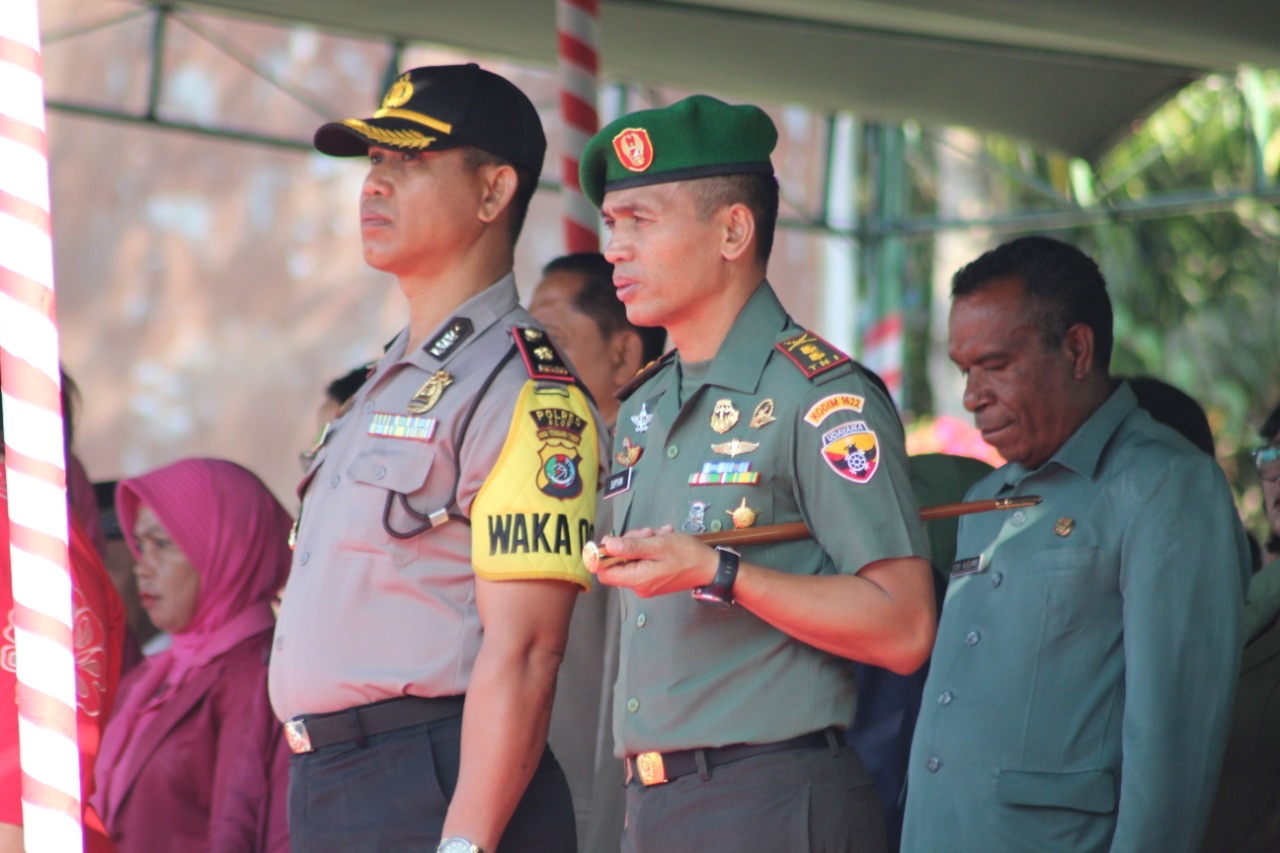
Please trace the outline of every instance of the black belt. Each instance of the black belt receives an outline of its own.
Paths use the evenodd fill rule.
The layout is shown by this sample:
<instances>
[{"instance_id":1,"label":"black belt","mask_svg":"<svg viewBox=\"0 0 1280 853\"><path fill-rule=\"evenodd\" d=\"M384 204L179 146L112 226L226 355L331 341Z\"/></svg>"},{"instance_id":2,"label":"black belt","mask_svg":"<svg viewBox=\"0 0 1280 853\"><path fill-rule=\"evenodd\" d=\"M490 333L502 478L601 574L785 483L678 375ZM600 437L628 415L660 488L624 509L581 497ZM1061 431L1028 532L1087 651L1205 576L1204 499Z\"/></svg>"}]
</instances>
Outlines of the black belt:
<instances>
[{"instance_id":1,"label":"black belt","mask_svg":"<svg viewBox=\"0 0 1280 853\"><path fill-rule=\"evenodd\" d=\"M416 725L434 722L462 714L465 696L434 698L407 696L385 700L332 713L302 716L285 724L285 734L291 751L296 754L305 753L337 744L355 741L363 745L368 737L394 731Z\"/></svg>"},{"instance_id":2,"label":"black belt","mask_svg":"<svg viewBox=\"0 0 1280 853\"><path fill-rule=\"evenodd\" d=\"M636 779L646 786L660 784L681 777L751 757L781 751L829 747L835 755L839 753L840 737L835 729L829 728L786 740L761 744L736 744L712 748L691 749L664 753L654 752L642 753L626 758L626 785Z\"/></svg>"}]
</instances>

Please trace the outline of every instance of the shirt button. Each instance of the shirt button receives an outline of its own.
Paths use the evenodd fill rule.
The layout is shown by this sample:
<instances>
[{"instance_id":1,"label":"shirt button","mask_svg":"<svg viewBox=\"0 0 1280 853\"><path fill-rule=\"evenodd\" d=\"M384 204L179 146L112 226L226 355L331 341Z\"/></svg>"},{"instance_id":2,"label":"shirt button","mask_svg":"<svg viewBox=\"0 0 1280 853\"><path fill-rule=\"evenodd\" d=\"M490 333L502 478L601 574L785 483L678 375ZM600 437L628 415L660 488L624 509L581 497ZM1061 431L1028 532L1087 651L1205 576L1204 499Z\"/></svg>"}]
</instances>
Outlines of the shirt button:
<instances>
[{"instance_id":1,"label":"shirt button","mask_svg":"<svg viewBox=\"0 0 1280 853\"><path fill-rule=\"evenodd\" d=\"M1019 510L1014 512L1011 518L1011 523L1015 526L1020 526L1024 524L1026 520L1026 512Z\"/></svg>"},{"instance_id":2,"label":"shirt button","mask_svg":"<svg viewBox=\"0 0 1280 853\"><path fill-rule=\"evenodd\" d=\"M284 638L281 636L277 636L274 645L276 650L280 651L284 651Z\"/></svg>"},{"instance_id":3,"label":"shirt button","mask_svg":"<svg viewBox=\"0 0 1280 853\"><path fill-rule=\"evenodd\" d=\"M329 481L329 485L331 488L335 488L339 485L340 479L339 475L335 474L330 477Z\"/></svg>"},{"instance_id":4,"label":"shirt button","mask_svg":"<svg viewBox=\"0 0 1280 853\"><path fill-rule=\"evenodd\" d=\"M309 552L303 551L298 557L298 561L300 565L306 565L309 561Z\"/></svg>"},{"instance_id":5,"label":"shirt button","mask_svg":"<svg viewBox=\"0 0 1280 853\"><path fill-rule=\"evenodd\" d=\"M375 478L379 479L383 479L387 472L385 466L379 466L375 468L374 473Z\"/></svg>"},{"instance_id":6,"label":"shirt button","mask_svg":"<svg viewBox=\"0 0 1280 853\"><path fill-rule=\"evenodd\" d=\"M975 646L980 641L980 634L976 631L970 631L965 638L965 644L968 646Z\"/></svg>"},{"instance_id":7,"label":"shirt button","mask_svg":"<svg viewBox=\"0 0 1280 853\"><path fill-rule=\"evenodd\" d=\"M366 413L371 413L374 409L374 405L372 401L368 401L363 404L362 410Z\"/></svg>"},{"instance_id":8,"label":"shirt button","mask_svg":"<svg viewBox=\"0 0 1280 853\"><path fill-rule=\"evenodd\" d=\"M949 691L944 691L939 696L937 701L939 705L946 706L952 702L953 698L953 694Z\"/></svg>"},{"instance_id":9,"label":"shirt button","mask_svg":"<svg viewBox=\"0 0 1280 853\"><path fill-rule=\"evenodd\" d=\"M721 531L723 527L723 523L721 519L715 518L717 519L712 519L708 526L710 531L715 532Z\"/></svg>"},{"instance_id":10,"label":"shirt button","mask_svg":"<svg viewBox=\"0 0 1280 853\"><path fill-rule=\"evenodd\" d=\"M673 459L678 456L678 445L673 444L666 447L666 453L667 457Z\"/></svg>"},{"instance_id":11,"label":"shirt button","mask_svg":"<svg viewBox=\"0 0 1280 853\"><path fill-rule=\"evenodd\" d=\"M644 627L647 621L647 618L645 614L642 613L637 616L636 623L637 627L642 628Z\"/></svg>"},{"instance_id":12,"label":"shirt button","mask_svg":"<svg viewBox=\"0 0 1280 853\"><path fill-rule=\"evenodd\" d=\"M635 698L630 698L627 703L627 710L632 713L638 712L639 707L639 701Z\"/></svg>"},{"instance_id":13,"label":"shirt button","mask_svg":"<svg viewBox=\"0 0 1280 853\"><path fill-rule=\"evenodd\" d=\"M937 757L931 756L926 762L926 769L931 773L936 773L940 769L941 763Z\"/></svg>"},{"instance_id":14,"label":"shirt button","mask_svg":"<svg viewBox=\"0 0 1280 853\"><path fill-rule=\"evenodd\" d=\"M996 572L991 575L990 580L992 587L998 587L1002 584L1003 577L1002 573Z\"/></svg>"}]
</instances>

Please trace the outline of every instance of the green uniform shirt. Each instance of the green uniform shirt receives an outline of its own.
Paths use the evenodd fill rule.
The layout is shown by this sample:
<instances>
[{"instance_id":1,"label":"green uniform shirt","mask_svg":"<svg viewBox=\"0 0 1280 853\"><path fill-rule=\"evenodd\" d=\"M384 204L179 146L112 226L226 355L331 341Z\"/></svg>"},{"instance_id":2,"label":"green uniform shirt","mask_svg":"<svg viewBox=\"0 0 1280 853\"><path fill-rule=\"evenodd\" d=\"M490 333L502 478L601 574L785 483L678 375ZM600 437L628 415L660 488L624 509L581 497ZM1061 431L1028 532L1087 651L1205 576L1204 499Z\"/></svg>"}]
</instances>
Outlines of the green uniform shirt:
<instances>
[{"instance_id":1,"label":"green uniform shirt","mask_svg":"<svg viewBox=\"0 0 1280 853\"><path fill-rule=\"evenodd\" d=\"M681 361L674 357L632 393L620 411L606 491L616 532L668 524L691 533L729 528L754 513L753 527L804 520L814 538L740 548L745 561L800 575L853 574L872 561L928 554L908 476L902 429L891 404L853 363L816 341L792 341L791 353L803 363L834 365L810 378L774 345L805 332L788 317L766 281L745 305L698 387L687 388L681 405ZM725 609L693 600L687 591L643 600L623 589L620 670L615 692L614 731L617 754L778 741L826 727L850 725L854 713L855 687L848 662L793 639L739 606Z\"/></svg>"},{"instance_id":2,"label":"green uniform shirt","mask_svg":"<svg viewBox=\"0 0 1280 853\"><path fill-rule=\"evenodd\" d=\"M1032 508L964 516L912 747L902 850L908 853L940 851L1194 851L1204 829L1223 753L1240 655L1240 616L1249 569L1247 544L1223 473L1214 460L1138 408L1132 391L1123 383L1047 462L1033 471L1012 462L975 484L968 499L1039 494L1044 502Z\"/></svg>"}]
</instances>

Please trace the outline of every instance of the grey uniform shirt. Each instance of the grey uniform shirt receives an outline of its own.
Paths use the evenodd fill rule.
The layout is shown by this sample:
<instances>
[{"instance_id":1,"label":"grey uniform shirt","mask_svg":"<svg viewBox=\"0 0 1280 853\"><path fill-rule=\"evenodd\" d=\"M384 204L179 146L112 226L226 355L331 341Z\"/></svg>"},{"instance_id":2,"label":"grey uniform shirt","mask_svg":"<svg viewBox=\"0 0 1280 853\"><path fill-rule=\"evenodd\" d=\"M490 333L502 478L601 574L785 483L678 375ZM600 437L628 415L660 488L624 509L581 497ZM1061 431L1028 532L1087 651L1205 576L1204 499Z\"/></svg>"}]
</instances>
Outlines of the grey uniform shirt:
<instances>
[{"instance_id":1,"label":"grey uniform shirt","mask_svg":"<svg viewBox=\"0 0 1280 853\"><path fill-rule=\"evenodd\" d=\"M592 536L599 438L583 393L573 382L534 380L532 368L513 350L513 326L533 326L533 320L519 305L514 280L510 274L462 305L423 347L407 353L407 328L394 340L344 414L334 422L299 488L303 501L291 575L282 599L269 674L270 697L279 718L328 712L404 695L429 697L465 694L482 637L474 592L477 570L495 577L553 578L588 585L581 563L581 544ZM469 517L471 525L458 518L402 539L387 532L411 533L423 524L400 503L401 494L415 513L426 513L445 508L457 488L454 514ZM462 424L479 396L480 400L463 439Z\"/></svg>"}]
</instances>

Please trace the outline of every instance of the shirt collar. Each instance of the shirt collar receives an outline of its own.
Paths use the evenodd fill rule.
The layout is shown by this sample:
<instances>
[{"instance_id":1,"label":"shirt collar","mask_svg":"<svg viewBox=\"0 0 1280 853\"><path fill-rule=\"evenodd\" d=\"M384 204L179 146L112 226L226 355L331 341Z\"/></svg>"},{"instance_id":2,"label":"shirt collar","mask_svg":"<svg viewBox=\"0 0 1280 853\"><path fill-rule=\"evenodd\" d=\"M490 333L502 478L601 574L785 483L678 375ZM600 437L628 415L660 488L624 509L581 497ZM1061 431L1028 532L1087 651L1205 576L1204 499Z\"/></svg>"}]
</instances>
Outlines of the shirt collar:
<instances>
[{"instance_id":1,"label":"shirt collar","mask_svg":"<svg viewBox=\"0 0 1280 853\"><path fill-rule=\"evenodd\" d=\"M1010 463L1005 470L1004 481L1007 486L1014 485L1027 476L1055 464L1068 469L1086 478L1092 478L1100 467L1103 451L1122 423L1138 406L1136 398L1127 382L1121 382L1107 399L1067 440L1051 458L1037 469L1029 469L1018 463Z\"/></svg>"},{"instance_id":2,"label":"shirt collar","mask_svg":"<svg viewBox=\"0 0 1280 853\"><path fill-rule=\"evenodd\" d=\"M519 306L519 297L513 272L509 272L493 284L471 297L454 311L428 338L426 343L414 353L405 354L409 331L406 326L387 349L393 363L407 361L426 369L436 369L451 361L474 340L479 338L488 328ZM470 322L471 330L466 337L448 350L442 358L437 358L428 352L431 346L459 320Z\"/></svg>"},{"instance_id":3,"label":"shirt collar","mask_svg":"<svg viewBox=\"0 0 1280 853\"><path fill-rule=\"evenodd\" d=\"M763 370L772 350L771 346L761 346L762 341L773 342L786 326L789 318L768 281L764 279L742 308L713 359L704 383L732 390L750 393L756 390Z\"/></svg>"}]
</instances>

